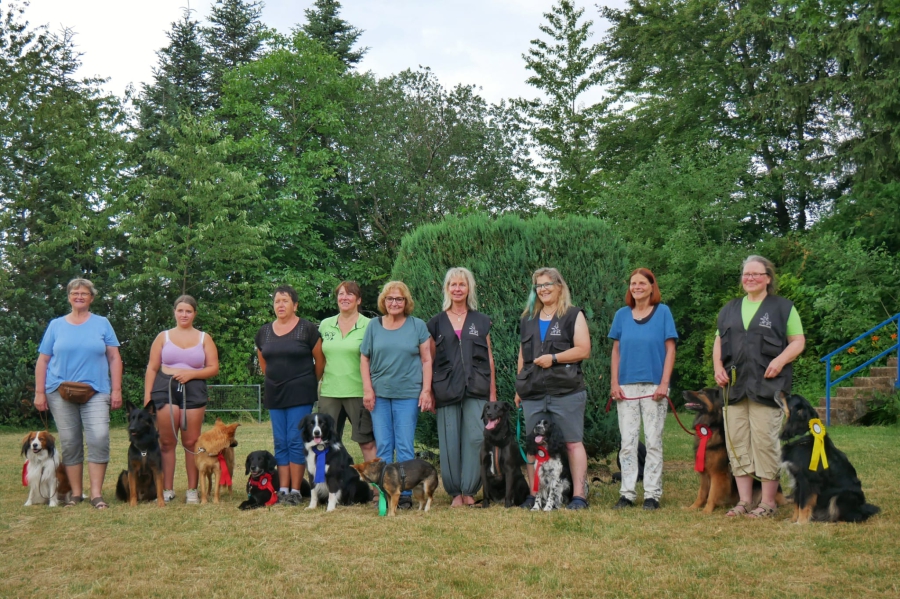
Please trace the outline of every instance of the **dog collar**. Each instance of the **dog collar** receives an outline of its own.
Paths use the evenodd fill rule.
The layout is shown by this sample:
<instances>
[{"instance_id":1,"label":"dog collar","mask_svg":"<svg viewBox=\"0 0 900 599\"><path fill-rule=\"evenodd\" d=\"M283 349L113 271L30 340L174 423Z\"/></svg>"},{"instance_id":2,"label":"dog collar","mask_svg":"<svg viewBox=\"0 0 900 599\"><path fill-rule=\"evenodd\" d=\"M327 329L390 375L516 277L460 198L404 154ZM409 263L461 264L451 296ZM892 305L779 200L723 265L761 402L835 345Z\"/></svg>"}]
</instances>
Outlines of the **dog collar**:
<instances>
[{"instance_id":1,"label":"dog collar","mask_svg":"<svg viewBox=\"0 0 900 599\"><path fill-rule=\"evenodd\" d=\"M788 445L802 440L811 436L811 434L808 430L807 432L802 433L793 437L782 442L782 445Z\"/></svg>"}]
</instances>

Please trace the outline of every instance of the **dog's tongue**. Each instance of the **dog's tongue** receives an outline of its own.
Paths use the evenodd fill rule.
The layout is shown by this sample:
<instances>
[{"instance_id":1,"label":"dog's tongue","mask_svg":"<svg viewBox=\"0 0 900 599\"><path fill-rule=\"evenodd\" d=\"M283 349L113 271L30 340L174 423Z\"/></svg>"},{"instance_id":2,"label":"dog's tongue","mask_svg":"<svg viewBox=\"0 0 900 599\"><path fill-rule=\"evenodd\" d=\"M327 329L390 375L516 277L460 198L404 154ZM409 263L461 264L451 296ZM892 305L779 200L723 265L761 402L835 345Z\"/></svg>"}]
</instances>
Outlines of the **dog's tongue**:
<instances>
[{"instance_id":1,"label":"dog's tongue","mask_svg":"<svg viewBox=\"0 0 900 599\"><path fill-rule=\"evenodd\" d=\"M318 444L321 444L322 442L322 438L320 437L314 437L314 442Z\"/></svg>"},{"instance_id":2,"label":"dog's tongue","mask_svg":"<svg viewBox=\"0 0 900 599\"><path fill-rule=\"evenodd\" d=\"M493 420L489 420L487 424L485 425L485 429L489 430L493 430L498 424L499 423L499 419L495 419Z\"/></svg>"},{"instance_id":3,"label":"dog's tongue","mask_svg":"<svg viewBox=\"0 0 900 599\"><path fill-rule=\"evenodd\" d=\"M543 436L541 435L536 435L535 438L535 442L539 444L542 443L543 439Z\"/></svg>"}]
</instances>

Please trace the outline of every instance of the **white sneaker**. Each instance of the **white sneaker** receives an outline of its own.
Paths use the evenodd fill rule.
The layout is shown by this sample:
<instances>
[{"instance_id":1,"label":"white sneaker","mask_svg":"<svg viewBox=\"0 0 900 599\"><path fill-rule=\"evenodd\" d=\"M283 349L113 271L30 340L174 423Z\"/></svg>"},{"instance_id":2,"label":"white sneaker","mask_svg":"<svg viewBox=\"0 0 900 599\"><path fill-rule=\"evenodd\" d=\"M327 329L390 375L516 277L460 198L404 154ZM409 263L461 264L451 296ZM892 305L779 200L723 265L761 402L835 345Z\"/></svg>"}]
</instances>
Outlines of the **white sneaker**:
<instances>
[{"instance_id":1,"label":"white sneaker","mask_svg":"<svg viewBox=\"0 0 900 599\"><path fill-rule=\"evenodd\" d=\"M186 492L186 504L199 504L200 502L197 489L188 489Z\"/></svg>"},{"instance_id":2,"label":"white sneaker","mask_svg":"<svg viewBox=\"0 0 900 599\"><path fill-rule=\"evenodd\" d=\"M163 498L166 503L168 503L174 499L175 498L175 494L174 490L164 490L163 493Z\"/></svg>"}]
</instances>

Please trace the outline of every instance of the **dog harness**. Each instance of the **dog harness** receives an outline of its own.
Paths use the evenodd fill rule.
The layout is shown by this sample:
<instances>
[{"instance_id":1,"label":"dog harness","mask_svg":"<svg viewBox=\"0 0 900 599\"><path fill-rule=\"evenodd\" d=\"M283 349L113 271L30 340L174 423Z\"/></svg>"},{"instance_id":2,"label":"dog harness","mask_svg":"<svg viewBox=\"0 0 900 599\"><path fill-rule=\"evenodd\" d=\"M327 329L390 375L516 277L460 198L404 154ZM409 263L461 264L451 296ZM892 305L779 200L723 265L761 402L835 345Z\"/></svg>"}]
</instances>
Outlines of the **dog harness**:
<instances>
[{"instance_id":1,"label":"dog harness","mask_svg":"<svg viewBox=\"0 0 900 599\"><path fill-rule=\"evenodd\" d=\"M270 498L262 505L269 506L275 504L279 500L273 484L273 476L267 473L256 479L251 476L248 480L248 486L263 490L270 491ZM248 499L252 497L248 491L248 493Z\"/></svg>"},{"instance_id":2,"label":"dog harness","mask_svg":"<svg viewBox=\"0 0 900 599\"><path fill-rule=\"evenodd\" d=\"M712 430L705 425L699 424L695 426L696 434L699 440L699 444L696 452L694 469L698 472L703 472L705 468L705 457L708 440L709 440L712 434Z\"/></svg>"},{"instance_id":3,"label":"dog harness","mask_svg":"<svg viewBox=\"0 0 900 599\"><path fill-rule=\"evenodd\" d=\"M325 482L326 458L330 448L319 449L318 447L313 447L313 450L316 456L316 470L314 478L314 484L326 483Z\"/></svg>"},{"instance_id":4,"label":"dog harness","mask_svg":"<svg viewBox=\"0 0 900 599\"><path fill-rule=\"evenodd\" d=\"M535 469L533 487L533 492L538 494L539 488L539 472L542 464L550 460L550 455L544 446L539 446L535 456Z\"/></svg>"}]
</instances>

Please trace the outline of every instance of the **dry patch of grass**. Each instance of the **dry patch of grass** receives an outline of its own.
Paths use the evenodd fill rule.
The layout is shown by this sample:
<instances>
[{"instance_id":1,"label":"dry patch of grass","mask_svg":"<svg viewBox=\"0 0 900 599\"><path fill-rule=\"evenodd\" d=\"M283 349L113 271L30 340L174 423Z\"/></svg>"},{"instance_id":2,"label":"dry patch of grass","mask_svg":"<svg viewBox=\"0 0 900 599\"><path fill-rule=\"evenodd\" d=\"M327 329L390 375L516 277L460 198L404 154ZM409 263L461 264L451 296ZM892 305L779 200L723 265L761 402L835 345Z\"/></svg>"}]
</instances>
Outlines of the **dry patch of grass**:
<instances>
[{"instance_id":1,"label":"dry patch of grass","mask_svg":"<svg viewBox=\"0 0 900 599\"><path fill-rule=\"evenodd\" d=\"M111 509L97 512L85 503L75 508L22 507L27 494L20 484L20 434L0 433L0 464L6 474L0 482L0 597L23 597L184 597L223 598L309 596L322 597L788 597L896 597L900 592L900 523L898 519L898 428L831 427L830 434L855 464L869 500L882 508L882 513L864 525L793 525L786 521L790 508L783 508L776 521L726 520L721 509L710 517L681 509L695 499L697 480L692 468L691 440L670 417L665 436L666 465L662 511L650 513L637 509L615 512L609 509L619 495L615 485L593 485L590 511L535 514L517 509L449 509L449 498L440 490L431 513L403 512L396 518L379 518L374 507L339 508L335 513L282 507L245 512L237 510L244 489L243 460L250 451L272 446L269 425L246 422L238 429L236 492L218 505L185 506L183 470L176 479L177 500L163 509L149 504L132 509L114 500L114 481L125 464L127 440L124 428L112 431L112 460L104 489Z\"/></svg>"}]
</instances>

